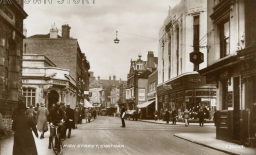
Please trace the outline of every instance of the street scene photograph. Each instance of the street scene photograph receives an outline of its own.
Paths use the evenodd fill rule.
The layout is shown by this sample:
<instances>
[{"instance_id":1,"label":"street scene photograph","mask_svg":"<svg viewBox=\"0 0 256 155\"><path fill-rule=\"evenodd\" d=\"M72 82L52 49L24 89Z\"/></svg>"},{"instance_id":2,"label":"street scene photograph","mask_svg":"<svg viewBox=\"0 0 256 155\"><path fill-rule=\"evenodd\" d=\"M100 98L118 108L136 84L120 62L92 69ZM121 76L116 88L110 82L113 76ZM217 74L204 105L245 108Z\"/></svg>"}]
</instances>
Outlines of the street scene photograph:
<instances>
[{"instance_id":1,"label":"street scene photograph","mask_svg":"<svg viewBox=\"0 0 256 155\"><path fill-rule=\"evenodd\" d=\"M55 0L0 0L0 155L256 155L256 0Z\"/></svg>"}]
</instances>

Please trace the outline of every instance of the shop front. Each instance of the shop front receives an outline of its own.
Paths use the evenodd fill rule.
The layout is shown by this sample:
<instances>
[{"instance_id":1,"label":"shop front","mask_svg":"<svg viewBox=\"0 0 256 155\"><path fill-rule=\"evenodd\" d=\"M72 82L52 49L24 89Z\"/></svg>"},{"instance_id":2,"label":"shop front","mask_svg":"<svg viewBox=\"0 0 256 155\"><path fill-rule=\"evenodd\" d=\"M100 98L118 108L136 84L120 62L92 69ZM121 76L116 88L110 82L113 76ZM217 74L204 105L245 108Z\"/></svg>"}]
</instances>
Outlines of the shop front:
<instances>
[{"instance_id":1,"label":"shop front","mask_svg":"<svg viewBox=\"0 0 256 155\"><path fill-rule=\"evenodd\" d=\"M160 106L162 102L162 108L165 109L174 110L174 109L178 112L179 118L185 110L186 109L190 111L198 111L200 107L207 109L212 116L213 114L216 109L216 89L215 85L207 84L206 85L205 77L201 76L200 77L198 74L194 74L190 75L186 75L172 81L166 83L166 85L172 86L170 90L165 90L163 86L159 86L157 90L158 90L159 99L158 103Z\"/></svg>"}]
</instances>

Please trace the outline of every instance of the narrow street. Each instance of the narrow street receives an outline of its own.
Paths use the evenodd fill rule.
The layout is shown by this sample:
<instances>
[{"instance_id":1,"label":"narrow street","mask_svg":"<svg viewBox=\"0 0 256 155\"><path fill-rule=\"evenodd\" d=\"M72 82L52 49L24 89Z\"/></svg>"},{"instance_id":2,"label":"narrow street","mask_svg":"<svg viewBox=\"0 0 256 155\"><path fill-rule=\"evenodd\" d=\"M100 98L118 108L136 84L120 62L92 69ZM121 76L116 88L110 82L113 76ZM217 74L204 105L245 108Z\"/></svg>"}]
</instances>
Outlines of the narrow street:
<instances>
[{"instance_id":1,"label":"narrow street","mask_svg":"<svg viewBox=\"0 0 256 155\"><path fill-rule=\"evenodd\" d=\"M183 154L195 155L204 154L212 155L221 154L226 154L221 152L208 148L183 140L173 136L173 134L178 133L195 132L206 133L216 129L212 126L207 126L203 127L195 126L184 127L183 125L168 125L147 123L138 121L126 121L126 128L120 128L121 122L119 118L115 117L100 116L96 120L89 124L84 124L79 126L78 129L74 130L70 139L66 139L64 143L69 147L64 148L64 154L75 154L79 155L86 154L93 154L95 155L100 154L104 155L109 154L113 155L122 154L131 154L135 155L142 154L150 154L154 155L161 154L174 154L172 155ZM91 148L87 148L91 145Z\"/></svg>"}]
</instances>

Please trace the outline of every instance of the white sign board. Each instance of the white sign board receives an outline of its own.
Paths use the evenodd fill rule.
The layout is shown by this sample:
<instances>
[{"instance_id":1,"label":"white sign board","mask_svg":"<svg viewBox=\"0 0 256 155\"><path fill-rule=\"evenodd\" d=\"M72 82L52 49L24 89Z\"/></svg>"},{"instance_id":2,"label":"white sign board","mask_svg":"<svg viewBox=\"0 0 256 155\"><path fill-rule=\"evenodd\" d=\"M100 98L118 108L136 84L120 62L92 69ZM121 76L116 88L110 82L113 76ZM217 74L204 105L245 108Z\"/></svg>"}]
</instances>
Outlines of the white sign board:
<instances>
[{"instance_id":1,"label":"white sign board","mask_svg":"<svg viewBox=\"0 0 256 155\"><path fill-rule=\"evenodd\" d=\"M89 91L84 91L85 96L86 95L89 95Z\"/></svg>"},{"instance_id":2,"label":"white sign board","mask_svg":"<svg viewBox=\"0 0 256 155\"><path fill-rule=\"evenodd\" d=\"M138 100L141 101L145 101L145 89L138 89Z\"/></svg>"},{"instance_id":3,"label":"white sign board","mask_svg":"<svg viewBox=\"0 0 256 155\"><path fill-rule=\"evenodd\" d=\"M211 99L211 106L216 106L216 99Z\"/></svg>"}]
</instances>

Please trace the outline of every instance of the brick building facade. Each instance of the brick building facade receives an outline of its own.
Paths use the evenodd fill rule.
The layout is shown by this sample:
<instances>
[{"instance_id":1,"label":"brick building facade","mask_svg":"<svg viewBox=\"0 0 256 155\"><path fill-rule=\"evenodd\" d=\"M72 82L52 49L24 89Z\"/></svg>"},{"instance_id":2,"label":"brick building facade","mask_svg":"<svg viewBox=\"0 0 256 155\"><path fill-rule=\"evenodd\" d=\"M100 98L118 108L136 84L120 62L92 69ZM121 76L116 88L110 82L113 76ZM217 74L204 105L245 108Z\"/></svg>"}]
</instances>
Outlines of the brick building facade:
<instances>
[{"instance_id":1,"label":"brick building facade","mask_svg":"<svg viewBox=\"0 0 256 155\"><path fill-rule=\"evenodd\" d=\"M84 95L84 91L88 91L89 83L89 75L88 71L90 68L89 62L86 60L86 56L81 50L79 45L78 40L70 37L70 29L69 25L62 25L62 37L59 36L57 27L54 24L51 29L49 34L41 35L34 35L25 39L24 42L24 53L29 54L43 54L52 60L58 67L70 70L70 77L76 81L75 85L77 97L76 102L84 102L84 99L89 97Z\"/></svg>"}]
</instances>

